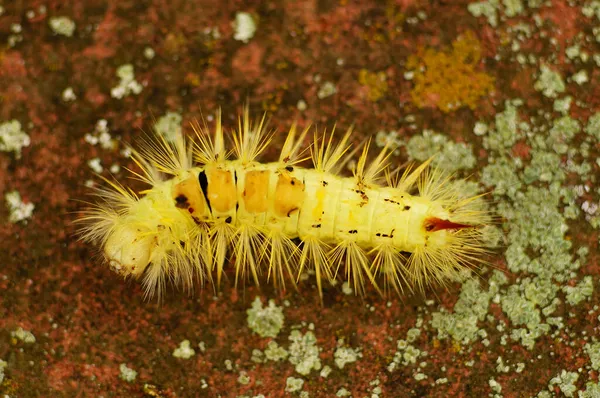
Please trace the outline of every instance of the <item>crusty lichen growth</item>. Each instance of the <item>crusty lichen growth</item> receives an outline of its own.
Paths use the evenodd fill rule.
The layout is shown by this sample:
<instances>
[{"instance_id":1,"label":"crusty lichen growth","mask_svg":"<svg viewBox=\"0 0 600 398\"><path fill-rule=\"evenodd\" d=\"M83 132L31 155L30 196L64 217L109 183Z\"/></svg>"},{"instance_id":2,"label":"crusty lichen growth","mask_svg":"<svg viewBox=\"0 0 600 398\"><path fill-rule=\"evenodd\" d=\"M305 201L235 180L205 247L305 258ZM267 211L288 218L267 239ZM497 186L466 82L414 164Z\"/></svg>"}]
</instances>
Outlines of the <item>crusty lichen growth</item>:
<instances>
[{"instance_id":1,"label":"crusty lichen growth","mask_svg":"<svg viewBox=\"0 0 600 398\"><path fill-rule=\"evenodd\" d=\"M422 48L407 59L406 69L414 72L414 87L411 93L413 103L420 108L432 106L437 107L444 112L449 112L465 106L474 110L479 99L491 93L494 88L494 78L479 70L479 65L481 58L481 51L480 44L473 32L467 31L452 43L452 51L437 51L431 48Z\"/></svg>"},{"instance_id":2,"label":"crusty lichen growth","mask_svg":"<svg viewBox=\"0 0 600 398\"><path fill-rule=\"evenodd\" d=\"M372 72L366 69L361 69L359 73L358 79L360 84L368 89L368 99L373 102L376 102L380 99L387 93L388 89L387 78L385 72Z\"/></svg>"}]
</instances>

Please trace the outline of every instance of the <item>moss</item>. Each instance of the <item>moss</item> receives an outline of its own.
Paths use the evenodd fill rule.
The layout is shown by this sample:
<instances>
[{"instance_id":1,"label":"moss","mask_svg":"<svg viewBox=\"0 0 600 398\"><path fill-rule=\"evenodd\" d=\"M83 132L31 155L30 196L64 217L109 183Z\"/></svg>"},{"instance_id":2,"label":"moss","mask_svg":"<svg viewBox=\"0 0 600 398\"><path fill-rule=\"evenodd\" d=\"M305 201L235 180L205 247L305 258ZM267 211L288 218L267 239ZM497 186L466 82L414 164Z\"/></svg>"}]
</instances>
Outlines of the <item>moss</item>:
<instances>
[{"instance_id":1,"label":"moss","mask_svg":"<svg viewBox=\"0 0 600 398\"><path fill-rule=\"evenodd\" d=\"M379 73L372 72L366 69L362 69L359 71L359 75L358 79L360 84L368 89L368 99L373 102L375 102L382 98L387 92L388 90L387 78L385 72L377 72Z\"/></svg>"},{"instance_id":2,"label":"moss","mask_svg":"<svg viewBox=\"0 0 600 398\"><path fill-rule=\"evenodd\" d=\"M420 108L434 106L446 113L465 106L474 110L480 98L491 93L494 88L494 79L485 73L479 71L479 65L481 58L480 44L474 33L468 31L453 42L451 51L437 51L431 48L421 49L415 54L411 55L407 60L406 69L414 72L414 87L411 93L412 102Z\"/></svg>"}]
</instances>

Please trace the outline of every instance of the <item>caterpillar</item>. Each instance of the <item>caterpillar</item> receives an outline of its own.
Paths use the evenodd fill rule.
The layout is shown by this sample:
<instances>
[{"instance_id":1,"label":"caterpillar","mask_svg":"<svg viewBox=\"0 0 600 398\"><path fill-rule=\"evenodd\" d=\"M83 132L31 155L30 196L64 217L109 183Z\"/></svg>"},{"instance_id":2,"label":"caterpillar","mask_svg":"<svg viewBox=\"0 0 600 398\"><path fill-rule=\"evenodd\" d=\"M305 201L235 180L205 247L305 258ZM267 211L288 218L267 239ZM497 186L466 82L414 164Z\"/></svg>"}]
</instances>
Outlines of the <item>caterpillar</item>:
<instances>
[{"instance_id":1,"label":"caterpillar","mask_svg":"<svg viewBox=\"0 0 600 398\"><path fill-rule=\"evenodd\" d=\"M233 263L236 284L251 278L257 286L265 278L283 291L289 281L295 288L305 270L313 270L321 301L323 296L323 282L333 283L341 274L357 294L364 294L369 283L380 293L412 291L436 283L446 283L468 268L475 269L483 263L482 255L487 252L483 231L492 219L481 205L481 196L463 197L452 175L430 165L432 158L418 166L408 165L402 173L390 167L391 148L387 145L372 161L368 159L370 141L365 142L351 177L341 176L341 169L358 150L350 151L353 128L348 129L339 142L333 142L334 130L320 134L315 130L311 146L303 147L309 128L300 131L294 123L289 130L277 162L259 163L258 157L271 143L275 133L267 129L265 117L252 123L247 106L231 134L232 148L227 149L221 113L217 112L213 135L206 123L192 123L195 140L179 133L171 143L161 135L142 141L139 150L131 149L133 159L140 171L128 170L151 188L137 193L115 181L103 178L107 185L95 188L96 202L89 204L78 220L80 238L101 247L105 262L120 275L141 280L147 297L161 296L168 283L191 291L196 280L219 287L227 264ZM300 166L312 158L312 169Z\"/></svg>"}]
</instances>

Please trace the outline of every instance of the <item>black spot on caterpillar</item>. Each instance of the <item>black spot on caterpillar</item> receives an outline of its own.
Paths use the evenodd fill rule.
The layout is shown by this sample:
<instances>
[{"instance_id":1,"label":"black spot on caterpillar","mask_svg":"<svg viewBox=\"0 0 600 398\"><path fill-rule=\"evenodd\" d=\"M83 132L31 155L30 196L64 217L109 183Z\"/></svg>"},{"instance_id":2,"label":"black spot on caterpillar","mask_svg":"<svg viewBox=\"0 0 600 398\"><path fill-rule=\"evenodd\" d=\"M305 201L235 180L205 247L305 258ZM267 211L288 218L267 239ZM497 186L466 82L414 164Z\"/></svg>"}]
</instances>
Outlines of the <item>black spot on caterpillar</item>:
<instances>
[{"instance_id":1,"label":"black spot on caterpillar","mask_svg":"<svg viewBox=\"0 0 600 398\"><path fill-rule=\"evenodd\" d=\"M462 270L482 263L481 256L487 251L483 237L484 228L492 219L481 205L481 197L464 197L452 180L439 169L429 167L431 159L416 167L410 166L400 178L393 178L388 171L390 151L386 146L376 158L367 164L368 142L363 148L352 177L339 176L353 130L348 130L337 145L332 142L333 134L315 135L311 149L313 168L300 167L303 141L309 129L297 134L295 125L289 131L278 160L262 164L256 159L272 140L262 121L252 125L246 111L233 137L235 160L229 160L219 113L212 138L206 129L194 124L197 140L190 144L182 134L172 144L160 136L156 142L142 144L140 152L133 150L134 161L143 170L137 175L151 186L140 197L116 182L109 182L110 187L99 191L100 202L86 210L80 220L82 239L101 245L106 262L119 274L143 279L147 295L161 294L166 282L189 288L195 279L219 285L231 250L236 282L250 278L258 285L264 278L284 290L286 282L296 283L307 268L313 268L320 296L323 282L330 282L342 274L357 293L363 294L368 283L380 292L379 280L383 278L383 292L419 289L457 277Z\"/></svg>"}]
</instances>

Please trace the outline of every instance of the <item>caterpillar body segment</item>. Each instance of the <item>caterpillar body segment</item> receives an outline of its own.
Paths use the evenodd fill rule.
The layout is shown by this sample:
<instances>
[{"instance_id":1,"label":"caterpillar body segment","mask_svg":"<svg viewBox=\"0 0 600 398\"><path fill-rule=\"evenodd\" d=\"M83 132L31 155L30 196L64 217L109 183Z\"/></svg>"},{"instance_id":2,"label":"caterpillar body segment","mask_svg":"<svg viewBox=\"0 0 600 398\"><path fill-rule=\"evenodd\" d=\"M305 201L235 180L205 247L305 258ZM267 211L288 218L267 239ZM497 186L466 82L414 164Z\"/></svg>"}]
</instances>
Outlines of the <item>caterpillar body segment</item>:
<instances>
[{"instance_id":1,"label":"caterpillar body segment","mask_svg":"<svg viewBox=\"0 0 600 398\"><path fill-rule=\"evenodd\" d=\"M337 175L349 148L350 129L336 146L333 142L333 132L315 138L310 150L314 169L300 167L302 147L308 128L298 135L295 124L290 130L278 161L260 164L256 159L271 141L272 134L266 132L264 119L252 126L246 110L233 137L235 158L229 161L219 112L214 135L209 135L206 127L195 126L197 141L189 145L181 135L171 144L162 139L144 144L139 152L134 151L134 159L143 172L133 174L152 186L140 197L113 182L98 191L101 202L86 210L80 220L83 239L99 244L109 265L123 276L143 279L147 295L160 294L168 282L191 290L194 279L219 285L230 255L234 264L236 282L251 279L258 285L265 278L283 290L287 281L295 285L304 270L313 268L320 296L323 281L331 282L339 276L348 281L355 291L362 294L368 281L378 290L383 279L383 291L423 288L432 283L443 283L466 267L477 266L485 249L481 229L491 220L479 204L480 198L463 198L448 176L435 169L431 170L428 161L395 179L387 172L389 153L386 148L368 165L367 160L369 141L365 144L352 178ZM380 176L385 173L389 184L380 184Z\"/></svg>"}]
</instances>

